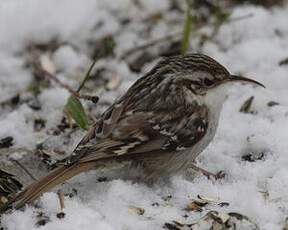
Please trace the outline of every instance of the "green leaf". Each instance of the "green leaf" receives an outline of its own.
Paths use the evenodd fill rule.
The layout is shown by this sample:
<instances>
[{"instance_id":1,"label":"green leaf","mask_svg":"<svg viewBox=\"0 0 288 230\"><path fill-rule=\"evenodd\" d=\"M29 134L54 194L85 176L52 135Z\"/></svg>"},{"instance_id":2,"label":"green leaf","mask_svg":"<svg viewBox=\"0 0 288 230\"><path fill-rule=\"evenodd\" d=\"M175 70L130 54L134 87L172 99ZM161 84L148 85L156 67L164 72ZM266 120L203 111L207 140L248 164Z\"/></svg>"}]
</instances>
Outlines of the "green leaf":
<instances>
[{"instance_id":1,"label":"green leaf","mask_svg":"<svg viewBox=\"0 0 288 230\"><path fill-rule=\"evenodd\" d=\"M81 128L86 130L89 126L88 121L88 119L82 104L81 103L78 98L72 95L71 95L68 100L66 107L67 112L75 121Z\"/></svg>"},{"instance_id":2,"label":"green leaf","mask_svg":"<svg viewBox=\"0 0 288 230\"><path fill-rule=\"evenodd\" d=\"M83 129L87 130L89 127L88 119L83 106L79 99L76 96L72 95L68 98L68 100L66 106L67 115L73 118L74 121ZM86 81L87 81L96 63L96 60L94 60L90 66L81 83L79 87L78 88L76 93L79 93L84 86Z\"/></svg>"}]
</instances>

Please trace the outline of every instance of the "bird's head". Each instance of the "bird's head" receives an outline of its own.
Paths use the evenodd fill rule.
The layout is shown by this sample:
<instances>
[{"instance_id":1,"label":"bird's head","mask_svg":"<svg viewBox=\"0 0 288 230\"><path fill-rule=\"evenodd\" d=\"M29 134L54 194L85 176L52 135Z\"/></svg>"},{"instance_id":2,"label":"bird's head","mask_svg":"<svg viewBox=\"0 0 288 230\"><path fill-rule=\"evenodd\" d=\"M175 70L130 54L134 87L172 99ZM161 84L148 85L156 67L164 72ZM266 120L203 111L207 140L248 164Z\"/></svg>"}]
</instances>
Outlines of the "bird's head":
<instances>
[{"instance_id":1,"label":"bird's head","mask_svg":"<svg viewBox=\"0 0 288 230\"><path fill-rule=\"evenodd\" d=\"M265 88L265 86L259 82L252 79L240 76L230 74L227 69L215 60L205 55L201 54L189 54L185 55L181 55L167 58L160 62L158 66L164 70L172 73L171 75L180 80L185 81L187 86L198 95L204 95L209 92L216 91L211 89L217 89L217 91L227 87L218 87L220 86L229 85L226 83L233 83L239 82L257 85Z\"/></svg>"}]
</instances>

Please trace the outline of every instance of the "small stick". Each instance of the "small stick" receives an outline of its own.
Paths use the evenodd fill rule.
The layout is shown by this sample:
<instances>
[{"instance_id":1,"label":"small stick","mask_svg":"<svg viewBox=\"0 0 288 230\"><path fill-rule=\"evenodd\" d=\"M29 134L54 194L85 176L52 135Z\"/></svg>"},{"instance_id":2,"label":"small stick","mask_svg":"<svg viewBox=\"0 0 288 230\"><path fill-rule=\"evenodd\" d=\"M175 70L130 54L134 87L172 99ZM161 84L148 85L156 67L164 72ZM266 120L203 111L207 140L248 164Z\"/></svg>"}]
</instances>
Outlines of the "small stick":
<instances>
[{"instance_id":1,"label":"small stick","mask_svg":"<svg viewBox=\"0 0 288 230\"><path fill-rule=\"evenodd\" d=\"M64 199L64 195L61 189L60 188L57 192L58 198L59 198L60 208L60 212L56 214L57 218L61 219L65 217L64 209L65 209Z\"/></svg>"},{"instance_id":2,"label":"small stick","mask_svg":"<svg viewBox=\"0 0 288 230\"><path fill-rule=\"evenodd\" d=\"M177 32L167 35L167 36L152 40L142 45L140 45L137 47L132 48L128 50L123 54L120 57L120 59L124 59L128 56L129 56L134 53L141 50L148 48L157 44L161 42L167 41L168 40L172 40L178 37L179 35L179 38L182 34L182 30L181 32Z\"/></svg>"},{"instance_id":3,"label":"small stick","mask_svg":"<svg viewBox=\"0 0 288 230\"><path fill-rule=\"evenodd\" d=\"M64 195L61 189L60 188L57 192L58 198L59 198L60 208L61 213L65 208L64 199Z\"/></svg>"},{"instance_id":4,"label":"small stick","mask_svg":"<svg viewBox=\"0 0 288 230\"><path fill-rule=\"evenodd\" d=\"M72 89L66 84L60 81L56 76L45 69L42 65L40 59L40 54L37 50L32 47L32 53L33 59L32 63L33 65L33 69L37 74L46 76L46 77L55 82L63 88L64 88L68 91L73 95L76 97L77 97L80 95Z\"/></svg>"},{"instance_id":5,"label":"small stick","mask_svg":"<svg viewBox=\"0 0 288 230\"><path fill-rule=\"evenodd\" d=\"M42 73L51 80L55 82L60 86L65 89L69 92L74 96L80 99L83 99L91 101L95 104L97 104L99 97L97 96L93 96L81 94L79 94L79 90L84 86L81 84L81 85L76 92L72 89L66 84L60 81L56 76L51 73L40 67L38 70L41 74ZM92 66L93 67L95 62L94 61ZM90 67L89 71L91 72ZM84 78L87 79L87 77Z\"/></svg>"},{"instance_id":6,"label":"small stick","mask_svg":"<svg viewBox=\"0 0 288 230\"><path fill-rule=\"evenodd\" d=\"M56 76L51 73L40 67L39 70L40 73L42 73L51 80L55 82L63 88L64 88L68 91L74 96L78 98L80 97L79 93L70 88L71 87L66 84L60 81Z\"/></svg>"},{"instance_id":7,"label":"small stick","mask_svg":"<svg viewBox=\"0 0 288 230\"><path fill-rule=\"evenodd\" d=\"M40 71L47 77L51 80L55 82L63 88L65 89L74 96L78 98L91 101L95 104L97 104L99 97L97 96L92 96L84 94L80 94L72 89L67 85L59 80L55 75L51 73L46 70L42 69L38 70ZM81 89L80 87L78 90Z\"/></svg>"},{"instance_id":8,"label":"small stick","mask_svg":"<svg viewBox=\"0 0 288 230\"><path fill-rule=\"evenodd\" d=\"M137 47L132 48L123 53L120 57L120 59L124 59L136 52L148 48L157 44L168 40L172 40L182 36L183 31L177 31L164 37L158 38L150 41L144 44ZM254 16L251 12L250 14L239 16L240 17L229 18L226 23L232 23L237 21L246 19ZM202 27L205 24L201 23L198 23L200 24L195 25L194 29L198 29ZM214 25L210 23L206 25Z\"/></svg>"}]
</instances>

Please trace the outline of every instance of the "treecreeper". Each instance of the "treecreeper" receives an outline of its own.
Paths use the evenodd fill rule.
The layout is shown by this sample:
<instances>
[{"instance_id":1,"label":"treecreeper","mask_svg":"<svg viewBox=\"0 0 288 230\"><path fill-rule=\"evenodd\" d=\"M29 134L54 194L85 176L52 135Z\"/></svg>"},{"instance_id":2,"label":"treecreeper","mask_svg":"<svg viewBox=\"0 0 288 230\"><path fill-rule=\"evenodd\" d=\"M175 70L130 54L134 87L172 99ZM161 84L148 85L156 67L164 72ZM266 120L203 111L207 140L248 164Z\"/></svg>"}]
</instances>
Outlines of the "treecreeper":
<instances>
[{"instance_id":1,"label":"treecreeper","mask_svg":"<svg viewBox=\"0 0 288 230\"><path fill-rule=\"evenodd\" d=\"M244 77L230 74L227 69L213 59L203 54L189 54L164 58L151 70L133 84L122 97L118 99L104 112L100 118L90 129L74 150L70 157L65 160L65 164L59 166L47 175L23 189L1 210L3 211L9 208L19 209L37 199L40 195L72 177L82 172L99 167L108 168L126 162L130 163L122 169L132 174L136 172L139 180L145 182L161 177L168 177L184 171L195 162L195 158L206 148L213 138L217 129L219 118L226 95L226 90L235 82L251 83L265 87L260 82Z\"/></svg>"}]
</instances>

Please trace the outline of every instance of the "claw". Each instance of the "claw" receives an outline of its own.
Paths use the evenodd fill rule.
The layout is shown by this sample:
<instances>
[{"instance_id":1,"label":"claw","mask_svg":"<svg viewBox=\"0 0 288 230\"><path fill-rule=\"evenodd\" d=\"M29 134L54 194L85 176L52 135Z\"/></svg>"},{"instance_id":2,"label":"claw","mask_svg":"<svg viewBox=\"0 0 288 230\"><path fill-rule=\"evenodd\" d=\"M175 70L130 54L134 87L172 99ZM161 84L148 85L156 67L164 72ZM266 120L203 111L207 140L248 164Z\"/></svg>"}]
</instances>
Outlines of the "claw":
<instances>
[{"instance_id":1,"label":"claw","mask_svg":"<svg viewBox=\"0 0 288 230\"><path fill-rule=\"evenodd\" d=\"M193 164L189 166L196 171L200 172L209 179L214 178L216 180L225 178L226 174L225 172L221 170L222 171L220 171L215 174L208 171Z\"/></svg>"}]
</instances>

